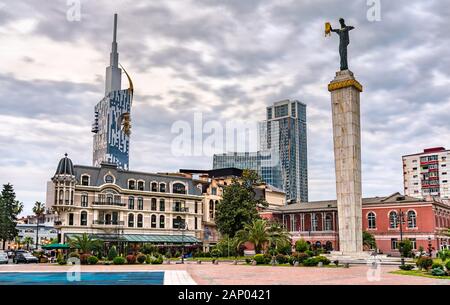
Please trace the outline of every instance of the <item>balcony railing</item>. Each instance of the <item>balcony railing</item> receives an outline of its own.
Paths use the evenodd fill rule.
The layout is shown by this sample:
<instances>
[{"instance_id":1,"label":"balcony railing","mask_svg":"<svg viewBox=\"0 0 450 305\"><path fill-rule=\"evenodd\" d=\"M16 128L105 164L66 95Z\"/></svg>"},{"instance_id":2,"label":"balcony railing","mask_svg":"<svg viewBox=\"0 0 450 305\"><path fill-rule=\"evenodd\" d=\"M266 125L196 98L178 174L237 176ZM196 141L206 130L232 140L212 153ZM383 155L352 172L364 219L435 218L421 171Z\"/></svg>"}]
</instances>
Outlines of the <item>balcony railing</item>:
<instances>
[{"instance_id":1,"label":"balcony railing","mask_svg":"<svg viewBox=\"0 0 450 305\"><path fill-rule=\"evenodd\" d=\"M96 201L92 202L92 205L109 206L114 206L125 207L126 205L126 203L116 202L107 202Z\"/></svg>"},{"instance_id":2,"label":"balcony railing","mask_svg":"<svg viewBox=\"0 0 450 305\"><path fill-rule=\"evenodd\" d=\"M189 212L189 208L187 207L173 207L172 211L175 212L187 213Z\"/></svg>"},{"instance_id":3,"label":"balcony railing","mask_svg":"<svg viewBox=\"0 0 450 305\"><path fill-rule=\"evenodd\" d=\"M93 223L95 225L105 225L118 226L116 225L122 226L124 225L124 221L110 220L112 221L98 220L94 220Z\"/></svg>"}]
</instances>

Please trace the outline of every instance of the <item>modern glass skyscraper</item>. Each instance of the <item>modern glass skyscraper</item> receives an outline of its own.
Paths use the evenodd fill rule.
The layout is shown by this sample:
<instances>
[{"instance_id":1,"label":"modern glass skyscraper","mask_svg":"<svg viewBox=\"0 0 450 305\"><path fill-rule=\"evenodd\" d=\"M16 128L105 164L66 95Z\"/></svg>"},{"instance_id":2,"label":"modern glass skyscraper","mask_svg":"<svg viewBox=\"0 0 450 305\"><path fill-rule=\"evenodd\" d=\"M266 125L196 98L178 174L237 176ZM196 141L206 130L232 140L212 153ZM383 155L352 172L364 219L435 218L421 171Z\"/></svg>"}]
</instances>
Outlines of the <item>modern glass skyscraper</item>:
<instances>
[{"instance_id":1,"label":"modern glass skyscraper","mask_svg":"<svg viewBox=\"0 0 450 305\"><path fill-rule=\"evenodd\" d=\"M307 146L306 121L306 105L298 101L285 100L275 103L271 106L267 107L266 120L259 123L259 152L242 152L214 155L213 164L214 169L229 167L234 167L244 169L251 169L257 171L265 182L285 191L287 202L308 202Z\"/></svg>"},{"instance_id":2,"label":"modern glass skyscraper","mask_svg":"<svg viewBox=\"0 0 450 305\"><path fill-rule=\"evenodd\" d=\"M128 77L130 84L130 89L121 90L121 76L122 70L119 66L119 55L117 51L117 44L116 40L117 32L117 13L114 16L114 26L112 48L110 56L110 65L106 69L105 97L95 106L95 119L91 130L94 134L93 145L93 166L100 166L101 162L106 162L115 164L120 168L127 170L129 169L130 118L130 116L133 93L133 86L130 78Z\"/></svg>"}]
</instances>

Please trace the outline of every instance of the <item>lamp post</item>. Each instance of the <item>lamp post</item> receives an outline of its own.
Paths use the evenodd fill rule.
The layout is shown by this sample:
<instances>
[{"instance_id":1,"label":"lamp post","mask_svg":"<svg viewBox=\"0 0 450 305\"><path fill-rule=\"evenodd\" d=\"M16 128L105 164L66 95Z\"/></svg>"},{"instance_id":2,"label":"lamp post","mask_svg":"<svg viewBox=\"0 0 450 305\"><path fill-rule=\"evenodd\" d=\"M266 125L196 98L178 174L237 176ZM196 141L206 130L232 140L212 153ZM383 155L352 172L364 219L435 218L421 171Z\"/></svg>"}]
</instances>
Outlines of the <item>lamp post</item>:
<instances>
[{"instance_id":1,"label":"lamp post","mask_svg":"<svg viewBox=\"0 0 450 305\"><path fill-rule=\"evenodd\" d=\"M400 230L400 248L399 248L401 256L401 265L405 265L405 261L403 253L403 231L402 226L404 222L404 212L400 209L398 214L397 215L397 221L399 222Z\"/></svg>"},{"instance_id":2,"label":"lamp post","mask_svg":"<svg viewBox=\"0 0 450 305\"><path fill-rule=\"evenodd\" d=\"M181 264L184 264L184 252L185 248L184 239L185 230L189 229L188 228L187 223L184 221L179 227L180 231L181 229L182 237L182 259Z\"/></svg>"}]
</instances>

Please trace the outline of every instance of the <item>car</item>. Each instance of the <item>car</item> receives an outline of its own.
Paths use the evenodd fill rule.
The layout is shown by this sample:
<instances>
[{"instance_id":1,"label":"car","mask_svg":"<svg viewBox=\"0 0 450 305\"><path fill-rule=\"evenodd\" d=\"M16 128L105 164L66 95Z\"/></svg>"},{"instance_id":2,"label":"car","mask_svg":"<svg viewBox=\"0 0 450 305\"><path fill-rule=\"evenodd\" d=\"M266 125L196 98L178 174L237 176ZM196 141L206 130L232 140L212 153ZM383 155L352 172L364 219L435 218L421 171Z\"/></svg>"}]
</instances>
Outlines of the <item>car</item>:
<instances>
[{"instance_id":1,"label":"car","mask_svg":"<svg viewBox=\"0 0 450 305\"><path fill-rule=\"evenodd\" d=\"M20 263L27 263L25 264L32 263L38 263L38 258L27 252L16 252L16 254L14 258L13 259L13 263L17 264Z\"/></svg>"},{"instance_id":2,"label":"car","mask_svg":"<svg viewBox=\"0 0 450 305\"><path fill-rule=\"evenodd\" d=\"M0 252L0 264L8 264L9 259L7 253L3 252Z\"/></svg>"}]
</instances>

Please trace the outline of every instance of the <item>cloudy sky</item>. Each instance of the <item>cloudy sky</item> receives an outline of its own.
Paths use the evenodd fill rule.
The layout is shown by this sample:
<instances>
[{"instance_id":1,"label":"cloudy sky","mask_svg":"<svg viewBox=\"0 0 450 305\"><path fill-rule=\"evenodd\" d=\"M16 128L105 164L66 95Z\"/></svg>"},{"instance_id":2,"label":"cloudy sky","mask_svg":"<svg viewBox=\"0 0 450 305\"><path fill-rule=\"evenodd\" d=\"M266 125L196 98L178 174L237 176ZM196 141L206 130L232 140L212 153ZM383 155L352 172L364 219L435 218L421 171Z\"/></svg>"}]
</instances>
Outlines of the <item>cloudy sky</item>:
<instances>
[{"instance_id":1,"label":"cloudy sky","mask_svg":"<svg viewBox=\"0 0 450 305\"><path fill-rule=\"evenodd\" d=\"M311 200L335 198L330 98L327 86L338 68L338 37L324 38L323 23L330 20L336 27L338 17L345 17L348 24L357 27L352 33L349 49L349 66L364 87L361 98L363 178L364 196L386 195L403 189L401 155L419 152L425 147L441 146L450 147L450 61L448 25L450 6L442 1L381 1L379 21L367 17L370 8L364 0L349 1L301 0L224 0L80 1L80 20L76 21L76 1L10 1L0 0L0 183L13 183L19 200L25 203L25 214L30 213L34 200L45 201L46 183L54 173L59 160L66 151L76 164L92 164L92 135L90 131L94 105L102 98L104 90L104 72L109 60L113 13L119 13L119 28L118 33L120 61L133 77L135 87L130 163L132 169L146 171L175 171L181 168L211 168L212 156L173 156L170 143L176 135L171 132L171 125L178 120L193 122L193 112L203 113L203 121L214 120L223 124L234 118L255 122L264 118L266 106L281 99L297 99L307 104L309 189Z\"/></svg>"}]
</instances>

